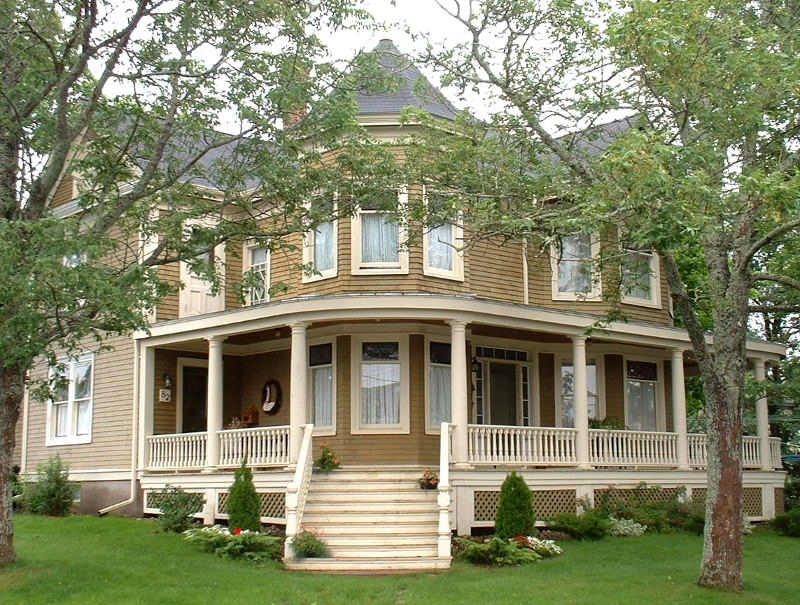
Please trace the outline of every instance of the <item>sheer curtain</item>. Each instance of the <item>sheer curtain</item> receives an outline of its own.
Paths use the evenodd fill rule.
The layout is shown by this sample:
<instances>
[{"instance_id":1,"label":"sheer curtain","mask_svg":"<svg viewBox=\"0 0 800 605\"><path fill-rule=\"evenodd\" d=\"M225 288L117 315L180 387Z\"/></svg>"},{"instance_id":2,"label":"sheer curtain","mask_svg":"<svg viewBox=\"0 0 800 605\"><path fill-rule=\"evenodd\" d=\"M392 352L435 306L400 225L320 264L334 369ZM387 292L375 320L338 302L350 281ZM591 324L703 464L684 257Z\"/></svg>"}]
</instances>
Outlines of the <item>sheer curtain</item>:
<instances>
[{"instance_id":1,"label":"sheer curtain","mask_svg":"<svg viewBox=\"0 0 800 605\"><path fill-rule=\"evenodd\" d=\"M366 424L400 424L400 363L361 363L361 423Z\"/></svg>"},{"instance_id":2,"label":"sheer curtain","mask_svg":"<svg viewBox=\"0 0 800 605\"><path fill-rule=\"evenodd\" d=\"M574 368L572 362L562 362L561 377L562 426L571 428L574 427ZM597 368L594 361L587 361L586 372L588 417L598 419L599 415L599 395L597 377Z\"/></svg>"},{"instance_id":3,"label":"sheer curtain","mask_svg":"<svg viewBox=\"0 0 800 605\"><path fill-rule=\"evenodd\" d=\"M327 427L332 426L332 367L328 366L324 367L312 368L313 410L313 421L315 426L320 427Z\"/></svg>"},{"instance_id":4,"label":"sheer curtain","mask_svg":"<svg viewBox=\"0 0 800 605\"><path fill-rule=\"evenodd\" d=\"M578 234L562 238L562 248L561 259L558 265L558 288L560 292L576 292L585 293L590 292L592 287L591 278L591 260L592 256L591 243L591 236L587 234Z\"/></svg>"},{"instance_id":5,"label":"sheer curtain","mask_svg":"<svg viewBox=\"0 0 800 605\"><path fill-rule=\"evenodd\" d=\"M451 372L449 366L437 365L431 365L429 374L430 378L430 425L437 426L442 422L451 422Z\"/></svg>"},{"instance_id":6,"label":"sheer curtain","mask_svg":"<svg viewBox=\"0 0 800 605\"><path fill-rule=\"evenodd\" d=\"M627 424L631 430L652 431L656 431L656 402L655 383L636 380L627 380L628 410Z\"/></svg>"},{"instance_id":7,"label":"sheer curtain","mask_svg":"<svg viewBox=\"0 0 800 605\"><path fill-rule=\"evenodd\" d=\"M428 234L428 266L432 268L449 271L453 270L453 227L447 223L431 229Z\"/></svg>"},{"instance_id":8,"label":"sheer curtain","mask_svg":"<svg viewBox=\"0 0 800 605\"><path fill-rule=\"evenodd\" d=\"M390 220L390 216L384 213L370 212L361 213L362 235L362 263L378 263L399 262L399 257L398 247L399 243L398 226Z\"/></svg>"},{"instance_id":9,"label":"sheer curtain","mask_svg":"<svg viewBox=\"0 0 800 605\"><path fill-rule=\"evenodd\" d=\"M328 222L319 225L315 231L314 238L314 268L320 272L332 269L334 260L334 222Z\"/></svg>"},{"instance_id":10,"label":"sheer curtain","mask_svg":"<svg viewBox=\"0 0 800 605\"><path fill-rule=\"evenodd\" d=\"M627 251L624 256L623 261L623 275L624 295L638 299L649 300L651 297L651 279L650 254L633 251Z\"/></svg>"}]
</instances>

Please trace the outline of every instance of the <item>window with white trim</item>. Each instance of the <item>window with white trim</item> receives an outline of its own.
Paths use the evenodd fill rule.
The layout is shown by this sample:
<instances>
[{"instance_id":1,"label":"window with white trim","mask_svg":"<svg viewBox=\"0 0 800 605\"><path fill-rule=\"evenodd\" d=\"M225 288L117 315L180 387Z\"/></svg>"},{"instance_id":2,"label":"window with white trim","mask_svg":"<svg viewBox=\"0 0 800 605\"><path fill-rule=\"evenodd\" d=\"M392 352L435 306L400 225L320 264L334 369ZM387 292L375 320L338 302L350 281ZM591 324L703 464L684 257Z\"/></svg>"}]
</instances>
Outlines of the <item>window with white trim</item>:
<instances>
[{"instance_id":1,"label":"window with white trim","mask_svg":"<svg viewBox=\"0 0 800 605\"><path fill-rule=\"evenodd\" d=\"M406 231L392 212L388 210L391 204L387 203L381 204L362 203L352 220L351 226L352 247L351 270L352 274L367 274L408 273L408 251L406 247ZM407 200L407 193L399 193L398 207L402 207ZM398 195L392 191L391 196Z\"/></svg>"},{"instance_id":2,"label":"window with white trim","mask_svg":"<svg viewBox=\"0 0 800 605\"><path fill-rule=\"evenodd\" d=\"M271 259L271 254L269 249L263 246L251 245L246 247L245 255L246 261L246 271L250 272L254 281L248 293L248 304L253 305L270 301Z\"/></svg>"},{"instance_id":3,"label":"window with white trim","mask_svg":"<svg viewBox=\"0 0 800 605\"><path fill-rule=\"evenodd\" d=\"M463 253L457 249L463 237L463 231L460 226L443 221L435 221L434 225L426 228L423 234L423 270L425 275L463 281L464 277L463 260ZM434 196L426 195L426 206L431 216L435 218L441 209L441 205Z\"/></svg>"},{"instance_id":4,"label":"window with white trim","mask_svg":"<svg viewBox=\"0 0 800 605\"><path fill-rule=\"evenodd\" d=\"M408 358L408 338L406 334L395 338L353 337L352 356L352 399L354 403L352 415L352 433L409 433Z\"/></svg>"},{"instance_id":5,"label":"window with white trim","mask_svg":"<svg viewBox=\"0 0 800 605\"><path fill-rule=\"evenodd\" d=\"M621 281L621 299L624 303L656 307L661 307L659 264L658 257L653 251L647 250L625 249L623 253L621 265L622 276Z\"/></svg>"},{"instance_id":6,"label":"window with white trim","mask_svg":"<svg viewBox=\"0 0 800 605\"><path fill-rule=\"evenodd\" d=\"M442 422L451 422L451 343L429 341L427 354L428 366L427 420L427 431L432 432L438 431Z\"/></svg>"},{"instance_id":7,"label":"window with white trim","mask_svg":"<svg viewBox=\"0 0 800 605\"><path fill-rule=\"evenodd\" d=\"M574 399L574 366L571 359L562 359L560 363L560 426L574 428L575 424ZM600 419L602 415L600 389L600 374L596 360L586 360L587 402L589 419Z\"/></svg>"},{"instance_id":8,"label":"window with white trim","mask_svg":"<svg viewBox=\"0 0 800 605\"><path fill-rule=\"evenodd\" d=\"M304 272L302 279L303 283L307 283L337 276L337 257L338 221L334 219L319 224L313 229L307 233L304 239L303 256L303 263L311 268L311 272ZM337 206L328 204L328 211L333 212Z\"/></svg>"},{"instance_id":9,"label":"window with white trim","mask_svg":"<svg viewBox=\"0 0 800 605\"><path fill-rule=\"evenodd\" d=\"M51 381L53 385L53 393L48 405L46 445L91 443L91 434L93 399L93 354L88 353L78 357L61 361L58 367L51 370Z\"/></svg>"},{"instance_id":10,"label":"window with white trim","mask_svg":"<svg viewBox=\"0 0 800 605\"><path fill-rule=\"evenodd\" d=\"M656 431L658 426L658 364L654 362L626 360L626 370L625 374L626 386L626 426L632 430L649 431Z\"/></svg>"},{"instance_id":11,"label":"window with white trim","mask_svg":"<svg viewBox=\"0 0 800 605\"><path fill-rule=\"evenodd\" d=\"M335 435L335 416L336 412L335 383L334 346L332 342L310 345L308 354L310 395L309 399L310 407L310 417L314 425L314 433L320 435Z\"/></svg>"},{"instance_id":12,"label":"window with white trim","mask_svg":"<svg viewBox=\"0 0 800 605\"><path fill-rule=\"evenodd\" d=\"M573 300L599 298L600 294L600 277L594 269L594 258L599 255L599 242L593 233L577 233L561 237L561 250L554 250L552 257L552 296L554 300Z\"/></svg>"}]
</instances>

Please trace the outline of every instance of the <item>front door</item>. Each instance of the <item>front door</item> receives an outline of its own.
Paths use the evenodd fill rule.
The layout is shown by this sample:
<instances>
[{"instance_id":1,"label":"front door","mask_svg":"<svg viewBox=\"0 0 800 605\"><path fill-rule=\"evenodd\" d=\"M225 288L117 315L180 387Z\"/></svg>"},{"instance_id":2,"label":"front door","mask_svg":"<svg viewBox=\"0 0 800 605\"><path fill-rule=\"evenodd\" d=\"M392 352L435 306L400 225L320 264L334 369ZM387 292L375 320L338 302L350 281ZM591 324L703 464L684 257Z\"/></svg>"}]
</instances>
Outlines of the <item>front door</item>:
<instances>
[{"instance_id":1,"label":"front door","mask_svg":"<svg viewBox=\"0 0 800 605\"><path fill-rule=\"evenodd\" d=\"M207 367L184 366L182 372L182 394L183 416L183 432L199 432L207 430L207 382L208 371Z\"/></svg>"},{"instance_id":2,"label":"front door","mask_svg":"<svg viewBox=\"0 0 800 605\"><path fill-rule=\"evenodd\" d=\"M490 422L494 425L517 425L517 403L518 399L517 388L517 368L516 364L490 362L489 366L490 406Z\"/></svg>"}]
</instances>

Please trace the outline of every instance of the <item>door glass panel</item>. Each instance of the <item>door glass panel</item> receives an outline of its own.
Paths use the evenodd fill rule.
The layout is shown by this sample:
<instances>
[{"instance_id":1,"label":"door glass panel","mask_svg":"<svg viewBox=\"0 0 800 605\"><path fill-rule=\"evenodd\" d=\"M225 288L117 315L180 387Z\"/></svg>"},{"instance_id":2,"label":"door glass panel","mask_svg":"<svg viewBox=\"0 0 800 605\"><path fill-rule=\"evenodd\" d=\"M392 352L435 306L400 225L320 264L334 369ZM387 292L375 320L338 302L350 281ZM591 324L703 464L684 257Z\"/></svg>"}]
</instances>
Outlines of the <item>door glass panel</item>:
<instances>
[{"instance_id":1,"label":"door glass panel","mask_svg":"<svg viewBox=\"0 0 800 605\"><path fill-rule=\"evenodd\" d=\"M206 408L207 394L207 368L190 366L183 369L182 399L183 403L183 432L198 432L207 430Z\"/></svg>"},{"instance_id":2,"label":"door glass panel","mask_svg":"<svg viewBox=\"0 0 800 605\"><path fill-rule=\"evenodd\" d=\"M516 425L517 392L516 369L515 364L490 363L490 390L491 424L496 425Z\"/></svg>"}]
</instances>

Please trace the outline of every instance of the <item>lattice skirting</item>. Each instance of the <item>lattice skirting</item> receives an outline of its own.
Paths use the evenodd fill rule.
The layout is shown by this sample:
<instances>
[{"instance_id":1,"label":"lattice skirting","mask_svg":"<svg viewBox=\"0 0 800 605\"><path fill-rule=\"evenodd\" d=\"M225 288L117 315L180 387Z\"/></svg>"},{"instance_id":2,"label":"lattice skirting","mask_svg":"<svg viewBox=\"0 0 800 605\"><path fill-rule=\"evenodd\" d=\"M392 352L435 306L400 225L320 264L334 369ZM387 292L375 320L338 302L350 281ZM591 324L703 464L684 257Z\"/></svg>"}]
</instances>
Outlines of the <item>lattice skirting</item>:
<instances>
[{"instance_id":1,"label":"lattice skirting","mask_svg":"<svg viewBox=\"0 0 800 605\"><path fill-rule=\"evenodd\" d=\"M283 519L285 514L285 493L281 492L258 492L261 505L260 509L261 517L268 519ZM218 514L227 514L227 506L229 497L229 493L225 492L218 493L217 510Z\"/></svg>"},{"instance_id":2,"label":"lattice skirting","mask_svg":"<svg viewBox=\"0 0 800 605\"><path fill-rule=\"evenodd\" d=\"M743 490L743 513L749 517L763 517L762 487L745 487ZM692 501L704 503L707 495L707 488L692 488ZM777 513L778 501L777 490L782 488L776 488L776 511ZM783 501L781 497L781 506Z\"/></svg>"},{"instance_id":3,"label":"lattice skirting","mask_svg":"<svg viewBox=\"0 0 800 605\"><path fill-rule=\"evenodd\" d=\"M576 490L572 489L563 490L533 490L533 504L537 519L546 520L561 512L576 512ZM494 521L499 505L500 491L474 491L474 521L479 522Z\"/></svg>"},{"instance_id":4,"label":"lattice skirting","mask_svg":"<svg viewBox=\"0 0 800 605\"><path fill-rule=\"evenodd\" d=\"M594 501L596 506L603 506L608 499L617 500L627 500L634 498L640 501L651 503L668 501L674 499L682 490L682 488L674 487L665 488L654 486L649 486L645 488L628 488L620 489L616 488L598 489L594 490Z\"/></svg>"},{"instance_id":5,"label":"lattice skirting","mask_svg":"<svg viewBox=\"0 0 800 605\"><path fill-rule=\"evenodd\" d=\"M160 510L163 499L170 497L159 490L147 490L145 493L145 509ZM205 494L202 492L187 492L190 493L197 493L204 498ZM202 511L202 507L194 513L199 515Z\"/></svg>"},{"instance_id":6,"label":"lattice skirting","mask_svg":"<svg viewBox=\"0 0 800 605\"><path fill-rule=\"evenodd\" d=\"M775 510L775 514L781 514L785 512L785 495L784 488L780 487L774 488Z\"/></svg>"}]
</instances>

